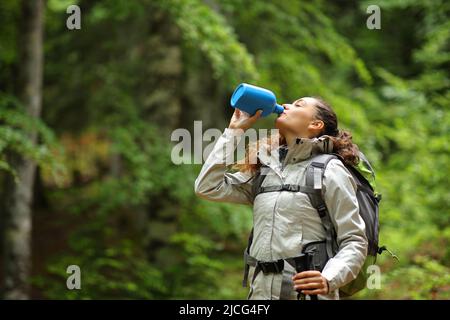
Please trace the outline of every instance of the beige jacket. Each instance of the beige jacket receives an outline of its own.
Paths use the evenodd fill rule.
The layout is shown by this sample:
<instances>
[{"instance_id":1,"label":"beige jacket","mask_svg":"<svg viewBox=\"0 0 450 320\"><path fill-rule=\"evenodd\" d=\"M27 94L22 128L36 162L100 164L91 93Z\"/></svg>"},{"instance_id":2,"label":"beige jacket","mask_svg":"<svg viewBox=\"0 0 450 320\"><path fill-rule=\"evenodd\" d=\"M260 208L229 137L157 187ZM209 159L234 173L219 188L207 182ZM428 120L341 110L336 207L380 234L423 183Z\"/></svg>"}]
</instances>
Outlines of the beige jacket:
<instances>
[{"instance_id":1,"label":"beige jacket","mask_svg":"<svg viewBox=\"0 0 450 320\"><path fill-rule=\"evenodd\" d=\"M325 234L319 215L311 205L308 196L301 192L278 191L258 194L254 200L251 189L252 175L240 172L230 172L226 161L242 137L243 131L226 128L214 146L195 181L195 193L200 197L208 200L253 205L254 238L250 250L250 255L261 261L270 261L299 255L304 245L310 242L324 240ZM367 253L367 241L364 222L360 216L356 193L356 182L340 160L332 159L324 172L324 198L337 234L338 253L327 262L322 274L328 281L330 290L328 295L318 295L319 299L339 299L338 288L346 284L355 278L361 269ZM263 186L279 184L281 183L305 185L305 170L310 161L311 155L318 153L330 153L332 149L332 142L326 135L318 138L298 138L289 145L287 154L280 163L277 151L270 154L259 152L259 160L270 167L268 174L263 182ZM265 274L260 272L250 287L247 299L279 299L282 279L282 275L273 273ZM295 270L286 262L285 267L294 276ZM291 299L296 299L297 294L292 285ZM250 267L249 280L253 278L254 267ZM230 146L223 151L225 145Z\"/></svg>"}]
</instances>

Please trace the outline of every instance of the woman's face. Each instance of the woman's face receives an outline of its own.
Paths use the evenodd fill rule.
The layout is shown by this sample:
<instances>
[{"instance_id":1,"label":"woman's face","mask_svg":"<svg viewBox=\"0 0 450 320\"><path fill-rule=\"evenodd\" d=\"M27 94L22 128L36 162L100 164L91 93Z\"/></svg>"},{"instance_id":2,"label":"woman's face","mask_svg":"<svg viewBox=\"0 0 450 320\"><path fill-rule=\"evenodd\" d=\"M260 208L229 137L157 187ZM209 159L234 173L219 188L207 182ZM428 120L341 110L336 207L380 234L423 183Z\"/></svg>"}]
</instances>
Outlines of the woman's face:
<instances>
[{"instance_id":1,"label":"woman's face","mask_svg":"<svg viewBox=\"0 0 450 320\"><path fill-rule=\"evenodd\" d=\"M279 130L281 135L285 136L289 135L297 137L304 137L311 138L317 136L324 127L323 121L315 119L316 114L316 110L315 106L316 102L314 98L308 97L304 97L295 101L291 104L283 104L284 112L278 116L275 123L275 127Z\"/></svg>"}]
</instances>

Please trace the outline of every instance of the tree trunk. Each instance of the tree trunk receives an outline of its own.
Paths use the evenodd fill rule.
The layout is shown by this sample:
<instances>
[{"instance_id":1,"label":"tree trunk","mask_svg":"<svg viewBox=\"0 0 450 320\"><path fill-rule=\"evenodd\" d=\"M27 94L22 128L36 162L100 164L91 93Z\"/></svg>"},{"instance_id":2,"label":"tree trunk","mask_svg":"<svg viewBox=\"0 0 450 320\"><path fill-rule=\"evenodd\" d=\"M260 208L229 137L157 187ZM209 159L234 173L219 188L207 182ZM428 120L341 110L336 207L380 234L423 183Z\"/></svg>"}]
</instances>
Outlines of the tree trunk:
<instances>
[{"instance_id":1,"label":"tree trunk","mask_svg":"<svg viewBox=\"0 0 450 320\"><path fill-rule=\"evenodd\" d=\"M9 183L10 187L6 191L5 203L6 215L4 247L4 298L9 299L27 299L29 295L29 279L31 268L31 244L32 216L31 207L33 199L33 185L36 168L36 163L16 154L12 156L12 163L17 173L18 183ZM20 55L19 66L19 81L20 85L18 95L25 108L26 112L32 117L39 118L41 113L42 100L43 56L43 30L44 0L22 0L21 38L19 44ZM37 132L30 133L30 139L33 143L37 143Z\"/></svg>"}]
</instances>

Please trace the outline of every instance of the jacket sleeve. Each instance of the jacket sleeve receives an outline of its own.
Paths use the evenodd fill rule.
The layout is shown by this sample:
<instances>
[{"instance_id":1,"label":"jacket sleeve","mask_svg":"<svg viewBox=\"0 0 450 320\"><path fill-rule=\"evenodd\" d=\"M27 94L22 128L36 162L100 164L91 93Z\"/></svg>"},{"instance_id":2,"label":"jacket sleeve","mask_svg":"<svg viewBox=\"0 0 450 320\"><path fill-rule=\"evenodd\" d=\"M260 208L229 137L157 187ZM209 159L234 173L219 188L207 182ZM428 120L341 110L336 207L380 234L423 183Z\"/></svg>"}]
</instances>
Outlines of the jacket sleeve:
<instances>
[{"instance_id":1,"label":"jacket sleeve","mask_svg":"<svg viewBox=\"0 0 450 320\"><path fill-rule=\"evenodd\" d=\"M227 202L245 204L249 205L253 203L252 188L252 175L241 172L232 173L228 171L228 164L233 157L235 149L242 137L244 131L240 129L234 129L226 128L222 135L218 139L212 151L209 155L202 167L201 171L195 181L195 191L196 195L202 198L213 201Z\"/></svg>"},{"instance_id":2,"label":"jacket sleeve","mask_svg":"<svg viewBox=\"0 0 450 320\"><path fill-rule=\"evenodd\" d=\"M365 260L367 253L368 241L365 232L365 224L359 213L359 207L356 195L357 186L355 180L340 160L331 160L327 166L324 173L324 199L330 215L331 220L335 227L339 249L336 255L328 261L321 274L328 280L330 292L343 286L356 278Z\"/></svg>"}]
</instances>

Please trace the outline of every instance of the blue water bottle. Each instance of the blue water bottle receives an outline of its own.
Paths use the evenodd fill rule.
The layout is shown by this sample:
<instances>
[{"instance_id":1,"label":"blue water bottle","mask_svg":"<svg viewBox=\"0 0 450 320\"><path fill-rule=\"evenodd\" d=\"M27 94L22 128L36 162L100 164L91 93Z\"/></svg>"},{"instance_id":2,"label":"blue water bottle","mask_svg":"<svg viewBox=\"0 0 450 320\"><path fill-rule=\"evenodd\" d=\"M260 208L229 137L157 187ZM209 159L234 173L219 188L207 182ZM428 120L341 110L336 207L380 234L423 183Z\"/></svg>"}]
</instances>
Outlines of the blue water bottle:
<instances>
[{"instance_id":1,"label":"blue water bottle","mask_svg":"<svg viewBox=\"0 0 450 320\"><path fill-rule=\"evenodd\" d=\"M262 109L263 111L260 117L265 117L273 113L281 114L284 110L282 106L276 103L276 98L273 92L269 90L259 87L245 83L241 83L235 90L232 95L231 100L231 106L239 109L248 113L252 116L256 113L257 110Z\"/></svg>"}]
</instances>

